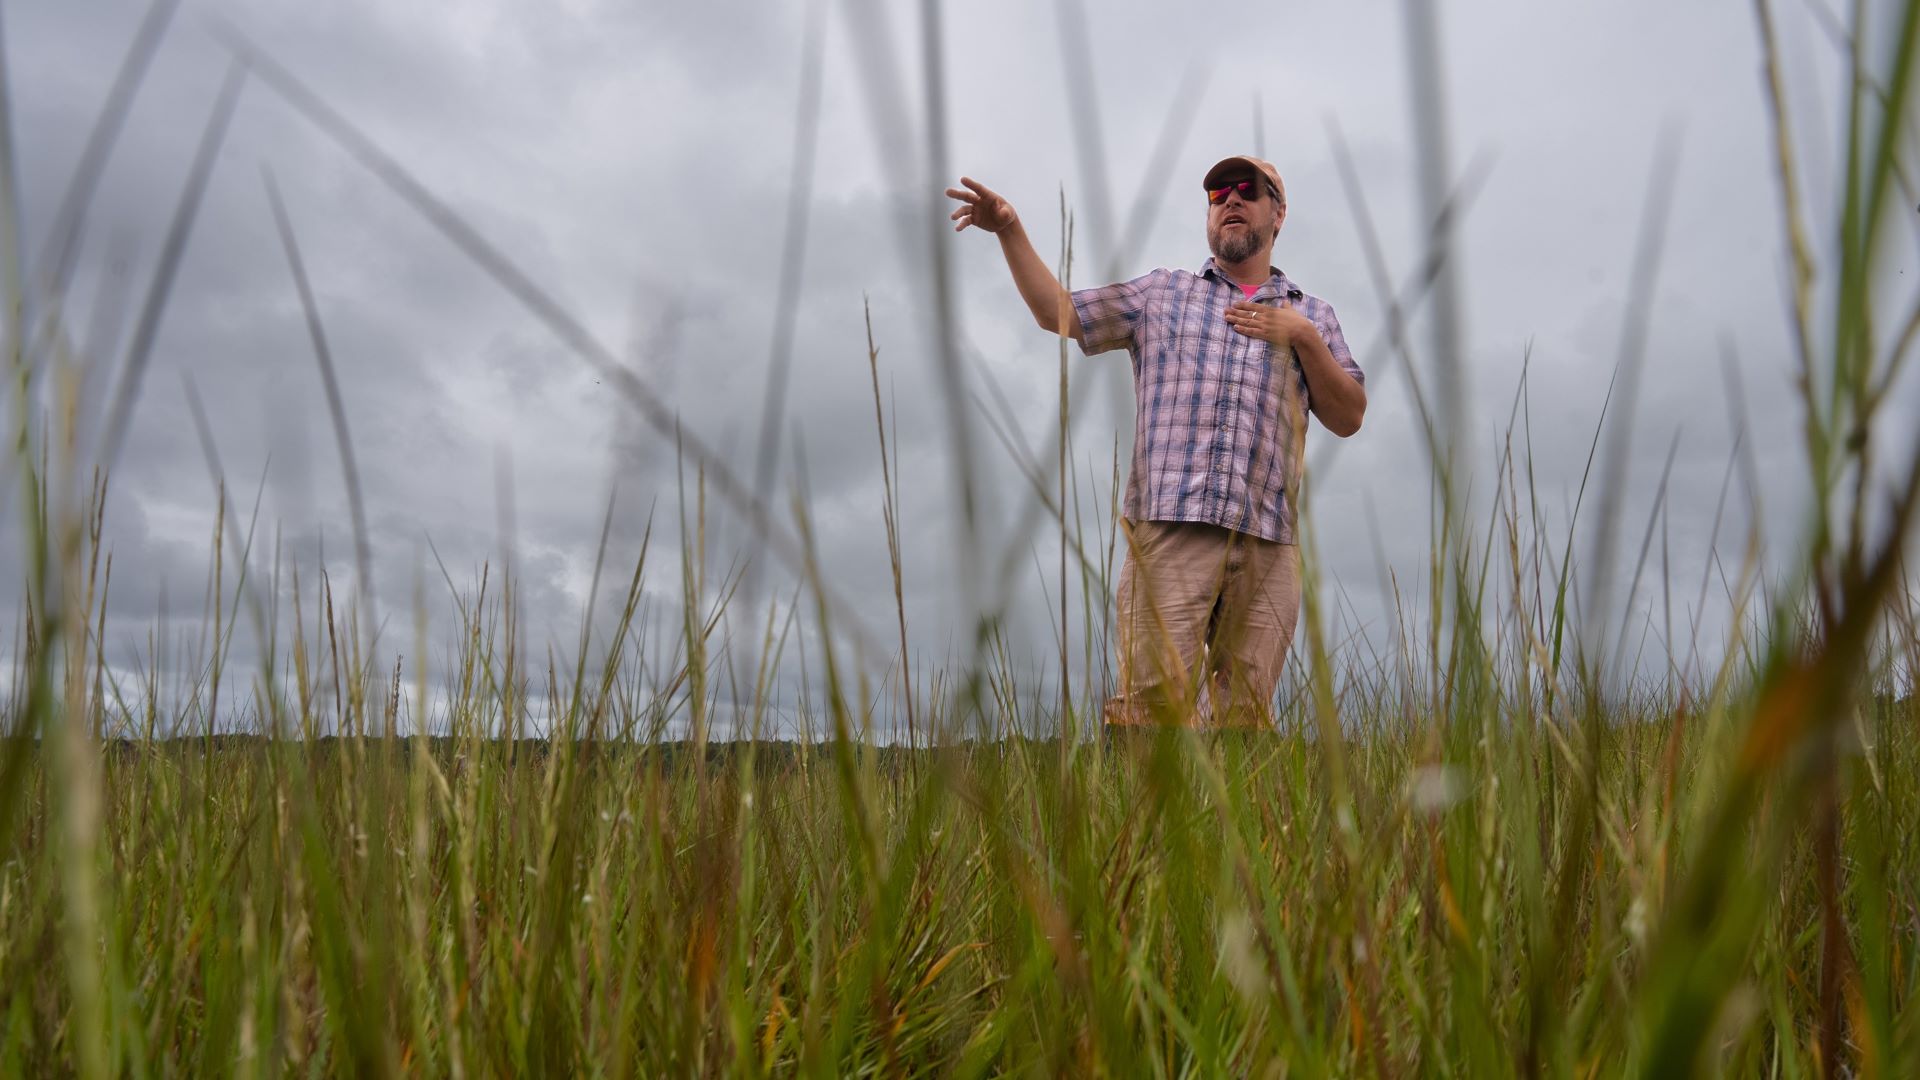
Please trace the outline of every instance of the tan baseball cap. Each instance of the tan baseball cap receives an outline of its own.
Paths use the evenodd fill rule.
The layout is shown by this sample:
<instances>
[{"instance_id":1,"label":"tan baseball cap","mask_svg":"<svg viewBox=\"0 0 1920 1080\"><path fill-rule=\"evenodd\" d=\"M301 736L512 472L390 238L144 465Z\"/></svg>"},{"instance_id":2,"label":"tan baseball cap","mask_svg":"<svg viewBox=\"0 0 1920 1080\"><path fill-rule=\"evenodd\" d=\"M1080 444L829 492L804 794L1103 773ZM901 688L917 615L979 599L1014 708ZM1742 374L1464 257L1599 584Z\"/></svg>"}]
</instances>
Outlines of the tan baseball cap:
<instances>
[{"instance_id":1,"label":"tan baseball cap","mask_svg":"<svg viewBox=\"0 0 1920 1080\"><path fill-rule=\"evenodd\" d=\"M1207 171L1203 180L1203 187L1209 189L1219 186L1222 177L1241 171L1253 171L1267 178L1280 195L1280 203L1285 204L1285 188L1276 167L1271 162L1249 156L1232 156L1220 160Z\"/></svg>"}]
</instances>

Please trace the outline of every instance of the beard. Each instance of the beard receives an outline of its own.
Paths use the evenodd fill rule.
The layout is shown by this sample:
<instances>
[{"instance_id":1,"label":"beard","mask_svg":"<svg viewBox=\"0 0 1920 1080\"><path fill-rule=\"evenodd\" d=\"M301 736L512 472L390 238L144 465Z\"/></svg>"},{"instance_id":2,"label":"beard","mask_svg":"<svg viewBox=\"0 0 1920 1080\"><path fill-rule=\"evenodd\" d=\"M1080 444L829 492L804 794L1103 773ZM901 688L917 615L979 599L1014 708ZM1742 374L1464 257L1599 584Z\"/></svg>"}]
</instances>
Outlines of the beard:
<instances>
[{"instance_id":1,"label":"beard","mask_svg":"<svg viewBox=\"0 0 1920 1080\"><path fill-rule=\"evenodd\" d=\"M1208 238L1209 246L1216 259L1228 263L1236 263L1246 260L1261 251L1273 238L1272 232L1248 222L1239 231L1228 233L1224 227L1208 226Z\"/></svg>"}]
</instances>

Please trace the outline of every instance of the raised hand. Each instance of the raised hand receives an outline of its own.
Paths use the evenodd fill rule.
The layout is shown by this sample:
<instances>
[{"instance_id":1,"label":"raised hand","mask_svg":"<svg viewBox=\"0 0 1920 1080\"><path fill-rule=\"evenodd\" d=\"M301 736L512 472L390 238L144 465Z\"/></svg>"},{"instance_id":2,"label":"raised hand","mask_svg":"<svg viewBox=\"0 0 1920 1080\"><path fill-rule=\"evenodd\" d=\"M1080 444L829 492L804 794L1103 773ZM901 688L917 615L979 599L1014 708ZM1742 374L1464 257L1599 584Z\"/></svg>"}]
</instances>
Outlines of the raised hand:
<instances>
[{"instance_id":1,"label":"raised hand","mask_svg":"<svg viewBox=\"0 0 1920 1080\"><path fill-rule=\"evenodd\" d=\"M945 193L962 204L949 217L957 223L956 232L963 231L970 225L992 234L997 234L1018 222L1017 215L1009 202L1003 197L971 178L962 177L960 182L963 187L949 187Z\"/></svg>"}]
</instances>

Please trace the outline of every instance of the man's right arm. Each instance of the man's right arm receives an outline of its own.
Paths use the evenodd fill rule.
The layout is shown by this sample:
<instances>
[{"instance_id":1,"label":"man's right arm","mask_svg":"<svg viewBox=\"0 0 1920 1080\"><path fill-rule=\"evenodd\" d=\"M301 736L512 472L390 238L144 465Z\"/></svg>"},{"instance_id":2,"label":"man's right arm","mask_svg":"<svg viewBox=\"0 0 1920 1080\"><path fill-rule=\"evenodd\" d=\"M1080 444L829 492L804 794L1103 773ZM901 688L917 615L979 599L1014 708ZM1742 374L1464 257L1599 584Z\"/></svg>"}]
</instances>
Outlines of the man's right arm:
<instances>
[{"instance_id":1,"label":"man's right arm","mask_svg":"<svg viewBox=\"0 0 1920 1080\"><path fill-rule=\"evenodd\" d=\"M1070 296L1038 253L1018 219L1012 225L998 233L1002 250L1018 290L1041 328L1056 334L1063 334L1084 345L1084 329Z\"/></svg>"},{"instance_id":2,"label":"man's right arm","mask_svg":"<svg viewBox=\"0 0 1920 1080\"><path fill-rule=\"evenodd\" d=\"M1065 335L1084 345L1084 329L1069 295L1034 247L1016 213L1006 199L970 178L962 177L962 188L949 188L946 194L962 203L950 217L957 222L956 231L962 231L970 225L997 235L1016 286L1040 327L1052 333Z\"/></svg>"}]
</instances>

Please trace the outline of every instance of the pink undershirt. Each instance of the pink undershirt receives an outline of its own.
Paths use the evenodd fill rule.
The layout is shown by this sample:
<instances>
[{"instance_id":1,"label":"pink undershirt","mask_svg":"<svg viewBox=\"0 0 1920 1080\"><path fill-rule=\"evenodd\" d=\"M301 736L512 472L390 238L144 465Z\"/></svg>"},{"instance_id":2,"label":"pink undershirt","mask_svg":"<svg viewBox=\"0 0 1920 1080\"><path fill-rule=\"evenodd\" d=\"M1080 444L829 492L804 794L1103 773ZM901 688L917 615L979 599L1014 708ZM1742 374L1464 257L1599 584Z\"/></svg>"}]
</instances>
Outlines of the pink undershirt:
<instances>
[{"instance_id":1,"label":"pink undershirt","mask_svg":"<svg viewBox=\"0 0 1920 1080\"><path fill-rule=\"evenodd\" d=\"M1236 283L1246 296L1250 299L1258 290L1260 285L1249 285Z\"/></svg>"}]
</instances>

